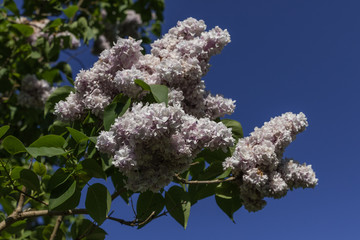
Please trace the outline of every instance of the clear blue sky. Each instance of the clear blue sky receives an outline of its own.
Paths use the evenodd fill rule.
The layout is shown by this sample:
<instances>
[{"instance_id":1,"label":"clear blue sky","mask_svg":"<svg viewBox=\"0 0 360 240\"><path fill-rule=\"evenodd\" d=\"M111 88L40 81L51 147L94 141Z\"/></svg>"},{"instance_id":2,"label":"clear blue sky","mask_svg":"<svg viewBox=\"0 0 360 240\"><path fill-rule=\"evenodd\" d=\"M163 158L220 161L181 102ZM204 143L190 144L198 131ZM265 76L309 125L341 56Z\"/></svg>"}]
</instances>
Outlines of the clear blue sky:
<instances>
[{"instance_id":1,"label":"clear blue sky","mask_svg":"<svg viewBox=\"0 0 360 240\"><path fill-rule=\"evenodd\" d=\"M300 1L278 0L250 0L246 1L234 0L208 0L204 1L184 0L166 0L164 33L178 21L190 17L204 20L209 29L217 25L228 30L231 35L232 41L221 54L212 59L212 68L204 79L208 89L215 93L220 93L237 101L237 108L232 117L242 123L246 135L250 133L255 126L262 126L264 121L288 111L303 112L307 115L310 126L288 148L285 155L312 165L319 179L319 185L314 189L299 189L289 193L285 198L278 200L269 200L267 206L261 211L251 214L241 208L235 215L236 225L218 208L213 197L202 201L192 207L187 230L183 230L179 224L170 217L163 217L155 220L144 228L139 230L107 221L102 226L109 234L106 239L172 239L274 239L278 240L317 239L359 239L360 213L360 172L359 142L360 96L360 1L356 0L311 0ZM132 219L131 208L118 198L111 207L115 210L114 216ZM82 57L87 67L91 67L96 58Z\"/></svg>"}]
</instances>

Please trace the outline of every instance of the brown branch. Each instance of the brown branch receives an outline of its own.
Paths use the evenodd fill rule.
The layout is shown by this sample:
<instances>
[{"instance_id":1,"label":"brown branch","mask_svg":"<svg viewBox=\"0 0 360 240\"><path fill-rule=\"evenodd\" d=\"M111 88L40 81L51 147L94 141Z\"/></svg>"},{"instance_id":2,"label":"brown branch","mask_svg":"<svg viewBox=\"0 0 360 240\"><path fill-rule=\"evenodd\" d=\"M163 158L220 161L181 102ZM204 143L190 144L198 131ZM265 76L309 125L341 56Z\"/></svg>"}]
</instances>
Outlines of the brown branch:
<instances>
[{"instance_id":1,"label":"brown branch","mask_svg":"<svg viewBox=\"0 0 360 240\"><path fill-rule=\"evenodd\" d=\"M27 189L26 186L23 186L20 194L17 206L15 210L15 214L16 213L22 212L22 209L24 205L25 201L25 194ZM31 159L28 169L29 168L30 170L33 162L33 159Z\"/></svg>"},{"instance_id":2,"label":"brown branch","mask_svg":"<svg viewBox=\"0 0 360 240\"><path fill-rule=\"evenodd\" d=\"M60 226L64 216L61 215L57 217L55 225L52 233L49 240L54 240L56 236L58 230Z\"/></svg>"},{"instance_id":3,"label":"brown branch","mask_svg":"<svg viewBox=\"0 0 360 240\"><path fill-rule=\"evenodd\" d=\"M175 176L178 181L184 184L205 184L220 183L224 182L233 181L235 180L235 177L230 177L226 179L222 179L208 180L187 180L183 178L181 178L177 173Z\"/></svg>"},{"instance_id":4,"label":"brown branch","mask_svg":"<svg viewBox=\"0 0 360 240\"><path fill-rule=\"evenodd\" d=\"M6 219L1 222L0 223L0 232L14 223L21 220L34 217L49 216L63 216L79 214L88 214L87 210L85 209L75 209L71 210L59 211L39 210L31 211L18 212L14 212L7 217Z\"/></svg>"}]
</instances>

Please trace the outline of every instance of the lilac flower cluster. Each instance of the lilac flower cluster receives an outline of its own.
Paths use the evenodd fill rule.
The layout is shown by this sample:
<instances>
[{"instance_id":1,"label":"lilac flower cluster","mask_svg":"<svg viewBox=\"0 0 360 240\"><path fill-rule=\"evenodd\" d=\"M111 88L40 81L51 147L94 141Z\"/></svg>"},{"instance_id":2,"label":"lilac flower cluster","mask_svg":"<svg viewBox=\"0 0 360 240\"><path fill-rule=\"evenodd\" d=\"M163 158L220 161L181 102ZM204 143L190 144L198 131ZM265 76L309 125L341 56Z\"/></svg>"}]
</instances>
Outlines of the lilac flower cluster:
<instances>
[{"instance_id":1,"label":"lilac flower cluster","mask_svg":"<svg viewBox=\"0 0 360 240\"><path fill-rule=\"evenodd\" d=\"M50 86L48 82L44 80L39 80L33 75L28 75L23 78L21 84L21 88L18 97L18 103L23 106L41 109L44 107L46 101L51 94L55 88Z\"/></svg>"},{"instance_id":2,"label":"lilac flower cluster","mask_svg":"<svg viewBox=\"0 0 360 240\"><path fill-rule=\"evenodd\" d=\"M133 98L140 98L144 95L139 93L143 90L134 83L134 79L141 79L149 84L162 84L170 87L171 105L180 104L185 112L199 118L206 117L212 119L233 113L235 106L235 101L226 99L219 95L214 96L205 91L205 85L201 78L207 73L211 56L220 53L224 46L231 41L227 30L221 30L218 26L205 33L206 26L202 20L199 21L193 18L188 18L182 22L178 22L177 26L171 29L162 39L155 41L152 45L151 54L145 55L141 54L140 42L133 39L119 39L113 47L102 52L99 59L90 70L81 71L76 78L76 96L71 96L64 102L60 102L56 107L55 113L64 120L73 120L77 118L87 109L100 116L104 109L118 93L122 93ZM73 98L79 99L80 107L74 112L66 110L66 105L72 105Z\"/></svg>"},{"instance_id":3,"label":"lilac flower cluster","mask_svg":"<svg viewBox=\"0 0 360 240\"><path fill-rule=\"evenodd\" d=\"M110 131L102 131L98 138L96 147L99 151L108 153L113 156L113 163L127 178L126 187L133 191L138 191L142 192L148 190L156 192L171 182L175 174L187 170L194 157L205 147L214 150L220 148L225 149L235 143L232 137L231 130L221 123L217 123L207 118L202 118L198 119L185 113L179 105L166 107L165 104L159 104L143 105L140 103L133 106L132 110L127 112L121 117L116 119L115 123L111 126Z\"/></svg>"},{"instance_id":4,"label":"lilac flower cluster","mask_svg":"<svg viewBox=\"0 0 360 240\"><path fill-rule=\"evenodd\" d=\"M104 34L101 34L96 40L93 47L92 52L95 54L100 54L104 50L110 48L113 42L115 42L117 37L124 37L128 36L134 38L139 39L141 36L139 32L139 29L142 23L141 15L137 13L133 10L130 9L125 11L126 17L123 21L113 24L109 24L104 22L105 28ZM101 14L102 18L106 20L107 14L106 9L102 9Z\"/></svg>"},{"instance_id":5,"label":"lilac flower cluster","mask_svg":"<svg viewBox=\"0 0 360 240\"><path fill-rule=\"evenodd\" d=\"M231 168L238 181L240 188L240 195L245 207L249 211L257 211L262 209L266 204L264 197L280 198L286 195L287 190L300 187L307 188L312 188L316 186L318 180L316 179L315 174L310 165L305 164L301 165L297 162L292 160L282 160L285 149L295 138L297 134L305 130L308 125L306 117L303 113L296 114L290 113L286 113L278 117L276 117L265 123L263 127L257 128L246 138L240 139L232 156L226 159L224 163L224 168Z\"/></svg>"}]
</instances>

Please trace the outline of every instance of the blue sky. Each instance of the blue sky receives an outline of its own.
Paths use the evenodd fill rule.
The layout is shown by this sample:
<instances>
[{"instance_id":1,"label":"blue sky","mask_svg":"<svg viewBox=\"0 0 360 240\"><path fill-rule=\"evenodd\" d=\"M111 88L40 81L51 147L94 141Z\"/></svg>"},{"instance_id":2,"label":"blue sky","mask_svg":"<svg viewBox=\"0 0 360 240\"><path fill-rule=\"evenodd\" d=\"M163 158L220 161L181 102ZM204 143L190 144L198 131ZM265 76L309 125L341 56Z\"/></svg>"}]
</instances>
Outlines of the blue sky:
<instances>
[{"instance_id":1,"label":"blue sky","mask_svg":"<svg viewBox=\"0 0 360 240\"><path fill-rule=\"evenodd\" d=\"M255 213L249 213L242 208L235 215L235 225L217 206L213 197L201 201L192 208L187 230L183 230L179 224L169 216L157 219L140 230L107 221L102 226L109 234L106 239L123 239L127 238L142 239L218 239L222 238L243 239L357 239L359 234L360 216L360 189L357 185L360 181L360 159L357 151L360 147L359 135L360 101L360 1L338 0L297 1L279 0L218 1L166 0L164 33L178 21L191 17L204 20L209 29L217 25L229 31L232 41L220 55L214 57L211 62L212 68L204 78L207 88L213 93L218 93L237 101L236 112L230 117L241 122L246 136L257 126L261 126L266 121L285 112L303 112L308 116L309 126L287 149L284 155L312 165L319 179L319 185L314 189L296 190L279 200L270 200L264 209ZM133 219L131 208L118 198L111 207L115 210L114 215L127 219ZM91 67L96 58L80 55L86 66ZM74 73L78 72L75 61L74 66Z\"/></svg>"}]
</instances>

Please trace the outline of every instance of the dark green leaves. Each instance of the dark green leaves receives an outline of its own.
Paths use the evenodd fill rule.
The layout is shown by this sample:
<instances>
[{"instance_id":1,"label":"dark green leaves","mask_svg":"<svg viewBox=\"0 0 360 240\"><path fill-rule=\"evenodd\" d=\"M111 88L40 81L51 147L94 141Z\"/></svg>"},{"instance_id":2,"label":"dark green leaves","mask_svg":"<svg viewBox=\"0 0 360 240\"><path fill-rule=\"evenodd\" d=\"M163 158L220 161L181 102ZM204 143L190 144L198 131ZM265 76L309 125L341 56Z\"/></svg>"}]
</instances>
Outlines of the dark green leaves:
<instances>
[{"instance_id":1,"label":"dark green leaves","mask_svg":"<svg viewBox=\"0 0 360 240\"><path fill-rule=\"evenodd\" d=\"M28 188L38 192L40 191L40 185L39 180L36 174L32 171L28 169L26 169L19 167L15 167L17 168L14 168L11 174L11 177L15 180L19 181L20 183Z\"/></svg>"},{"instance_id":2,"label":"dark green leaves","mask_svg":"<svg viewBox=\"0 0 360 240\"><path fill-rule=\"evenodd\" d=\"M64 86L56 89L55 90L50 96L47 100L45 104L44 115L45 115L51 110L54 108L55 104L61 100L64 100L70 93L75 91L74 88L73 88L69 86Z\"/></svg>"},{"instance_id":3,"label":"dark green leaves","mask_svg":"<svg viewBox=\"0 0 360 240\"><path fill-rule=\"evenodd\" d=\"M105 108L104 113L104 128L106 131L110 129L110 127L114 122L117 117L121 117L127 110L130 106L131 102L131 99L126 97L121 94L114 99L112 103Z\"/></svg>"},{"instance_id":4,"label":"dark green leaves","mask_svg":"<svg viewBox=\"0 0 360 240\"><path fill-rule=\"evenodd\" d=\"M95 183L88 188L88 190L85 203L86 208L88 211L90 216L100 225L106 220L106 218L111 206L111 196L109 192L105 186L99 183Z\"/></svg>"},{"instance_id":5,"label":"dark green leaves","mask_svg":"<svg viewBox=\"0 0 360 240\"><path fill-rule=\"evenodd\" d=\"M101 178L106 179L106 175L102 168L97 162L95 159L91 158L87 159L85 159L85 160L81 162L83 169L89 176L97 178Z\"/></svg>"},{"instance_id":6,"label":"dark green leaves","mask_svg":"<svg viewBox=\"0 0 360 240\"><path fill-rule=\"evenodd\" d=\"M216 194L215 198L217 204L224 213L228 215L230 219L234 222L233 215L242 205L240 198L239 188L236 184L228 182L223 182L216 187Z\"/></svg>"},{"instance_id":7,"label":"dark green leaves","mask_svg":"<svg viewBox=\"0 0 360 240\"><path fill-rule=\"evenodd\" d=\"M6 0L4 6L12 12L17 16L19 16L19 14L20 14L15 2L12 0Z\"/></svg>"},{"instance_id":8,"label":"dark green leaves","mask_svg":"<svg viewBox=\"0 0 360 240\"><path fill-rule=\"evenodd\" d=\"M145 221L151 215L155 216L161 212L165 205L165 201L163 197L160 193L154 193L150 191L146 191L148 192L141 193L139 196L137 203L137 217L141 223L142 222Z\"/></svg>"},{"instance_id":9,"label":"dark green leaves","mask_svg":"<svg viewBox=\"0 0 360 240\"><path fill-rule=\"evenodd\" d=\"M67 8L63 10L63 11L68 18L72 18L78 10L78 6L74 5L72 5Z\"/></svg>"},{"instance_id":10,"label":"dark green leaves","mask_svg":"<svg viewBox=\"0 0 360 240\"><path fill-rule=\"evenodd\" d=\"M236 139L243 138L243 130L241 125L238 121L230 119L222 119L221 121L227 128L231 128L232 130L233 137Z\"/></svg>"},{"instance_id":11,"label":"dark green leaves","mask_svg":"<svg viewBox=\"0 0 360 240\"><path fill-rule=\"evenodd\" d=\"M77 219L75 223L72 225L71 229L71 233L72 239L82 239L85 235L87 237L83 239L91 240L104 240L107 233L102 229L97 226L87 219Z\"/></svg>"},{"instance_id":12,"label":"dark green leaves","mask_svg":"<svg viewBox=\"0 0 360 240\"><path fill-rule=\"evenodd\" d=\"M23 144L20 140L15 137L10 135L5 138L2 143L4 147L4 149L12 155L14 155L18 153L25 152L26 152L25 146Z\"/></svg>"},{"instance_id":13,"label":"dark green leaves","mask_svg":"<svg viewBox=\"0 0 360 240\"><path fill-rule=\"evenodd\" d=\"M76 181L70 176L64 181L60 181L55 188L52 189L50 197L49 205L49 209L52 210L65 210L74 208L79 204L80 198L80 192L77 188L76 185ZM52 177L49 182L49 186L52 181ZM57 182L55 181L53 180L53 182Z\"/></svg>"},{"instance_id":14,"label":"dark green leaves","mask_svg":"<svg viewBox=\"0 0 360 240\"><path fill-rule=\"evenodd\" d=\"M9 128L10 128L9 125L5 125L5 126L0 127L0 138L5 135Z\"/></svg>"},{"instance_id":15,"label":"dark green leaves","mask_svg":"<svg viewBox=\"0 0 360 240\"><path fill-rule=\"evenodd\" d=\"M12 27L19 31L24 37L28 37L32 35L34 31L32 27L28 25L24 24L12 24Z\"/></svg>"},{"instance_id":16,"label":"dark green leaves","mask_svg":"<svg viewBox=\"0 0 360 240\"><path fill-rule=\"evenodd\" d=\"M176 186L172 186L165 194L165 201L166 207L172 217L186 229L188 220L190 214L190 210L191 206L190 199L188 193L183 190L183 188Z\"/></svg>"}]
</instances>

